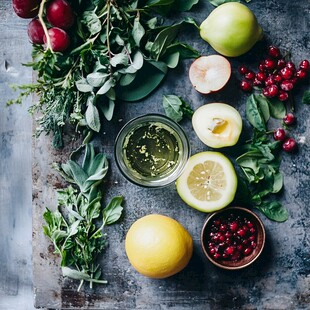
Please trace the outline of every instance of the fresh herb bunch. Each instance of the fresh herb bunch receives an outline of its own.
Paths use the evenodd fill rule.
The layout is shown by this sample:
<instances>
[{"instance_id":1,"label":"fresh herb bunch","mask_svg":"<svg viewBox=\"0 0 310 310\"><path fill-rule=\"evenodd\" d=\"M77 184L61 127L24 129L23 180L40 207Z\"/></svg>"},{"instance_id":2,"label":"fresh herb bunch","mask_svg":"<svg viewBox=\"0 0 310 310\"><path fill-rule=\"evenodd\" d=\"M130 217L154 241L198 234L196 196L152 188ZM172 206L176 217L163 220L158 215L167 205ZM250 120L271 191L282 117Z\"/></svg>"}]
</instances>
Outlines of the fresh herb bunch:
<instances>
[{"instance_id":1,"label":"fresh herb bunch","mask_svg":"<svg viewBox=\"0 0 310 310\"><path fill-rule=\"evenodd\" d=\"M80 280L79 291L85 281L89 282L91 289L94 283L107 283L107 280L100 280L101 272L99 264L96 264L96 258L107 247L106 236L103 232L104 227L114 223L120 218L123 209L121 205L123 198L119 196L112 198L108 206L103 209L101 205L102 195L99 185L101 184L108 170L108 163L105 155L100 153L95 156L94 147L90 144L85 145L85 153L82 165L79 165L76 161L70 160L65 164L60 165L56 164L54 166L66 180L75 186L70 185L66 188L57 190L58 206L56 211L46 210L44 217L46 224L43 228L44 233L53 243L55 249L55 253L60 255L63 275L75 279Z\"/></svg>"},{"instance_id":2,"label":"fresh herb bunch","mask_svg":"<svg viewBox=\"0 0 310 310\"><path fill-rule=\"evenodd\" d=\"M166 115L170 118L176 122L180 122L184 117L191 119L194 112L188 103L181 98L181 97L174 95L164 95L163 98L163 107Z\"/></svg>"},{"instance_id":3,"label":"fresh herb bunch","mask_svg":"<svg viewBox=\"0 0 310 310\"><path fill-rule=\"evenodd\" d=\"M62 53L53 51L50 46L46 47L39 45L33 45L33 62L26 64L38 73L37 83L19 86L21 93L17 99L8 101L8 104L21 103L23 99L33 93L38 95L39 101L30 108L31 113L39 112L41 115L38 120L39 127L36 134L43 132L54 134L53 146L57 148L63 147L62 136L65 124L69 123L99 133L103 119L112 120L116 100L137 101L142 99L153 91L163 80L169 68L176 68L180 59L198 57L199 53L188 45L177 41L178 32L184 25L189 24L199 28L193 19L188 18L171 25L163 25L163 17L173 11L187 11L200 0L147 0L143 1L99 0L80 0L70 2L76 14L76 24L69 32L71 43L70 49ZM39 19L47 24L45 16L45 10L46 1L42 1L39 13Z\"/></svg>"},{"instance_id":4,"label":"fresh herb bunch","mask_svg":"<svg viewBox=\"0 0 310 310\"><path fill-rule=\"evenodd\" d=\"M239 193L249 203L260 210L265 215L272 220L281 222L287 220L288 214L286 209L276 198L273 194L280 192L283 187L283 175L280 170L281 160L280 152L281 148L280 141L272 141L269 136L269 132L267 126L268 120L272 117L278 119L282 119L286 112L283 102L275 99L268 99L260 94L252 94L248 99L246 103L246 118L253 127L253 138L241 148L241 154L235 161L241 168L243 175L240 179L241 184Z\"/></svg>"}]
</instances>

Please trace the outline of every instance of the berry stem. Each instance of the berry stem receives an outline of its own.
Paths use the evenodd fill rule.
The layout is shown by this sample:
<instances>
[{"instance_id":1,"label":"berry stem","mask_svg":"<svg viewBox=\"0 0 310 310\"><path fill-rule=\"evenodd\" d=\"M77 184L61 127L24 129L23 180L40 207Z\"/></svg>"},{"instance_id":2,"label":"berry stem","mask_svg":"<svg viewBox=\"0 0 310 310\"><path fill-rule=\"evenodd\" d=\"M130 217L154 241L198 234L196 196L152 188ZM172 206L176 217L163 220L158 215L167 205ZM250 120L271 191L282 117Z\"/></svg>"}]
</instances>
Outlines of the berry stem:
<instances>
[{"instance_id":1,"label":"berry stem","mask_svg":"<svg viewBox=\"0 0 310 310\"><path fill-rule=\"evenodd\" d=\"M51 45L50 36L49 36L47 27L43 18L43 15L45 4L47 0L42 0L42 3L41 1L38 14L38 18L43 28L45 36L46 36L46 50L49 50L53 52L52 46Z\"/></svg>"}]
</instances>

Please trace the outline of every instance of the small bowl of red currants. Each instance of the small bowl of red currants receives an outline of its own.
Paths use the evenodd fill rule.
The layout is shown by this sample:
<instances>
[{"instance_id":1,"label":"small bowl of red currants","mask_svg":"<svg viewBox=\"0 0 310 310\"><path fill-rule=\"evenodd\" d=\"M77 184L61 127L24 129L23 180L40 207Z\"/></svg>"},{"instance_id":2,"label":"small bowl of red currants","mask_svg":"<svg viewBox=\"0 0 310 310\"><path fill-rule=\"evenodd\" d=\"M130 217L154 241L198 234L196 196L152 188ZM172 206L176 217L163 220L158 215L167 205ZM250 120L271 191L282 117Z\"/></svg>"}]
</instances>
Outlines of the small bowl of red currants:
<instances>
[{"instance_id":1,"label":"small bowl of red currants","mask_svg":"<svg viewBox=\"0 0 310 310\"><path fill-rule=\"evenodd\" d=\"M207 218L203 226L201 233L201 243L203 251L207 258L215 265L221 268L229 270L235 270L247 267L251 264L259 257L263 250L265 243L265 239L266 235L264 226L262 222L256 214L248 209L241 207L229 207L214 213Z\"/></svg>"}]
</instances>

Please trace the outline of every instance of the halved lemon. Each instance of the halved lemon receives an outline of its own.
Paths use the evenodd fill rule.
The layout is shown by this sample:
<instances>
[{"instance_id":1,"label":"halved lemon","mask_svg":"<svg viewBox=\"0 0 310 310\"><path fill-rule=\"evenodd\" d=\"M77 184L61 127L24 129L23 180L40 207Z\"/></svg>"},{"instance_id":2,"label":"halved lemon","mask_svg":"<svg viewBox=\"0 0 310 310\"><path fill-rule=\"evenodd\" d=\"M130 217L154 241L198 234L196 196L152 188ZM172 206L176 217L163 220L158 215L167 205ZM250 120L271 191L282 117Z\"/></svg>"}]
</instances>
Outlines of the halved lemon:
<instances>
[{"instance_id":1,"label":"halved lemon","mask_svg":"<svg viewBox=\"0 0 310 310\"><path fill-rule=\"evenodd\" d=\"M237 176L234 168L230 160L226 156L219 152L206 151L191 156L181 176L177 179L176 184L177 192L185 203L194 208L203 212L212 212L223 208L230 204L233 200L237 189Z\"/></svg>"}]
</instances>

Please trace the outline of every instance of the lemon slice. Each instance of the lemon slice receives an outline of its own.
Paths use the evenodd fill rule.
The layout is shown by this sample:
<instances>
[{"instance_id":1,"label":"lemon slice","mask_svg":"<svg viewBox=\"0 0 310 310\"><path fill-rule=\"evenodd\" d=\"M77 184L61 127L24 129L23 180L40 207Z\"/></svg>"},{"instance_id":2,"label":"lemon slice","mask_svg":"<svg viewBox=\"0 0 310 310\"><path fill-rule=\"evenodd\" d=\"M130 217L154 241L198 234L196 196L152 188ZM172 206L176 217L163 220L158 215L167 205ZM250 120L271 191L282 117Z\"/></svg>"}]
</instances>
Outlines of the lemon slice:
<instances>
[{"instance_id":1,"label":"lemon slice","mask_svg":"<svg viewBox=\"0 0 310 310\"><path fill-rule=\"evenodd\" d=\"M230 204L234 198L237 188L237 178L235 170L230 160L221 153L217 152L206 151L191 156L181 176L177 179L176 184L177 191L181 198L190 206L203 212L212 212L223 208Z\"/></svg>"}]
</instances>

